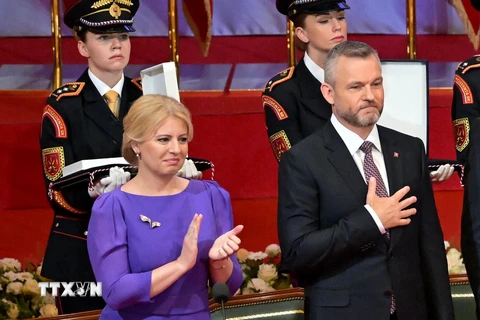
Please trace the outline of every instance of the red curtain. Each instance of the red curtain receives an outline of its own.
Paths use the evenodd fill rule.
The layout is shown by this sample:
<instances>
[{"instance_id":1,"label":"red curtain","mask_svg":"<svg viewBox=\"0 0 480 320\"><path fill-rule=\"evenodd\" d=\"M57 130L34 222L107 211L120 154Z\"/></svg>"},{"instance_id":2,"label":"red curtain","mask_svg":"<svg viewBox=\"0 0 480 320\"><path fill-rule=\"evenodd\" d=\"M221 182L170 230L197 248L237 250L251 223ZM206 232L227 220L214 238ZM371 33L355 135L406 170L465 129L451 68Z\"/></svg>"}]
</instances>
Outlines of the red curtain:
<instances>
[{"instance_id":1,"label":"red curtain","mask_svg":"<svg viewBox=\"0 0 480 320\"><path fill-rule=\"evenodd\" d=\"M207 56L210 45L211 39L211 29L213 9L213 0L183 0L183 11L187 21L190 27L194 34L195 38L199 44L203 55Z\"/></svg>"}]
</instances>

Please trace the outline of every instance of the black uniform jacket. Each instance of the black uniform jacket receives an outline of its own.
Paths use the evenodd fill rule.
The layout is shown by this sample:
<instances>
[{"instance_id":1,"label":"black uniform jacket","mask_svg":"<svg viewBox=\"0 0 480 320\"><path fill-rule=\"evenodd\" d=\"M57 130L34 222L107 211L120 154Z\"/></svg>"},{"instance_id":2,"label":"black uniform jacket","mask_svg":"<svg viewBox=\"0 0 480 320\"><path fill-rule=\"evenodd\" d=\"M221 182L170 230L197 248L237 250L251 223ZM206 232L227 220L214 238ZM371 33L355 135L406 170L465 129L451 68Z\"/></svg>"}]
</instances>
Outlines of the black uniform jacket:
<instances>
[{"instance_id":1,"label":"black uniform jacket","mask_svg":"<svg viewBox=\"0 0 480 320\"><path fill-rule=\"evenodd\" d=\"M47 189L50 183L59 179L62 175L62 167L78 161L88 159L120 157L123 131L123 120L133 102L142 95L141 85L138 80L125 79L121 97L121 104L118 118L111 112L104 99L100 94L86 72L74 83L68 83L53 91L47 100L47 104L43 113L40 142L44 172L44 178ZM86 245L87 228L93 201L88 194L87 185L76 185L51 192L47 195L55 214L42 269L43 275L56 281L94 281L90 265Z\"/></svg>"},{"instance_id":2,"label":"black uniform jacket","mask_svg":"<svg viewBox=\"0 0 480 320\"><path fill-rule=\"evenodd\" d=\"M285 70L279 73L266 84L262 97L266 121L267 131L273 151L278 161L284 152L297 143L321 128L330 118L332 113L331 106L324 98L320 90L321 83L313 76L306 66L302 58L297 66Z\"/></svg>"},{"instance_id":3,"label":"black uniform jacket","mask_svg":"<svg viewBox=\"0 0 480 320\"><path fill-rule=\"evenodd\" d=\"M458 161L465 165L464 182L464 197L461 230L461 244L463 256L470 282L477 304L477 311L480 304L480 183L480 69L480 55L476 55L460 64L457 68L455 75L453 89L452 114L456 152Z\"/></svg>"}]
</instances>

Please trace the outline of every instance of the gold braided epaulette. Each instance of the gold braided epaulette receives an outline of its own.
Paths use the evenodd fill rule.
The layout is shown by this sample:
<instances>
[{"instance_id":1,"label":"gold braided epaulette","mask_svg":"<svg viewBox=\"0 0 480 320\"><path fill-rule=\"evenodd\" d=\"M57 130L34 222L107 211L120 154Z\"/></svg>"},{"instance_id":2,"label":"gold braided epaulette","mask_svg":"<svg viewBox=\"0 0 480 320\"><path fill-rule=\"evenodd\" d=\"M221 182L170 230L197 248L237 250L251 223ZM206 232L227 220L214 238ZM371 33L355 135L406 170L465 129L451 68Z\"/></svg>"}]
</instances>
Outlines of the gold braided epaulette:
<instances>
[{"instance_id":1,"label":"gold braided epaulette","mask_svg":"<svg viewBox=\"0 0 480 320\"><path fill-rule=\"evenodd\" d=\"M77 96L80 94L83 89L85 85L85 82L73 82L71 83L67 83L60 87L54 90L50 95L51 97L55 97L57 101L58 101L64 97Z\"/></svg>"},{"instance_id":2,"label":"gold braided epaulette","mask_svg":"<svg viewBox=\"0 0 480 320\"><path fill-rule=\"evenodd\" d=\"M143 91L142 83L142 79L140 77L138 78L132 79L131 82L138 88Z\"/></svg>"},{"instance_id":3,"label":"gold braided epaulette","mask_svg":"<svg viewBox=\"0 0 480 320\"><path fill-rule=\"evenodd\" d=\"M265 87L264 88L264 92L271 92L274 87L275 86L290 79L293 75L295 67L291 67L289 68L284 70L279 73L266 83Z\"/></svg>"},{"instance_id":4,"label":"gold braided epaulette","mask_svg":"<svg viewBox=\"0 0 480 320\"><path fill-rule=\"evenodd\" d=\"M470 70L472 69L479 68L480 68L480 54L476 55L475 55L471 58L461 63L457 66L457 71L463 74L464 74Z\"/></svg>"}]
</instances>

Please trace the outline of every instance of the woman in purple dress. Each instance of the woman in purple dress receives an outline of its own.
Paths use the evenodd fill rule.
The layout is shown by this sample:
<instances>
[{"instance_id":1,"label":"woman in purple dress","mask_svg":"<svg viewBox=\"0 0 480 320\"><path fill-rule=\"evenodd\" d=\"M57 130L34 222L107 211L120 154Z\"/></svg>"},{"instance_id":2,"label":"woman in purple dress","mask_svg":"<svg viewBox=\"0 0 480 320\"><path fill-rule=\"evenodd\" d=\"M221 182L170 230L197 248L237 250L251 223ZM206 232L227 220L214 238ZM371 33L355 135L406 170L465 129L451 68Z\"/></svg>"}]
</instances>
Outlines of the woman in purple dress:
<instances>
[{"instance_id":1,"label":"woman in purple dress","mask_svg":"<svg viewBox=\"0 0 480 320\"><path fill-rule=\"evenodd\" d=\"M234 255L239 248L240 240L237 236L244 227L240 225L233 228L233 218L229 194L216 183L211 181L190 180L176 176L183 163L188 151L188 142L192 140L193 130L189 110L174 99L157 95L145 95L136 101L125 118L122 153L129 162L138 166L138 174L123 186L99 197L94 205L88 231L87 244L91 262L97 281L102 283L103 297L107 304L102 312L101 319L210 319L208 304L208 283L226 282L232 295L241 286L242 272Z\"/></svg>"}]
</instances>

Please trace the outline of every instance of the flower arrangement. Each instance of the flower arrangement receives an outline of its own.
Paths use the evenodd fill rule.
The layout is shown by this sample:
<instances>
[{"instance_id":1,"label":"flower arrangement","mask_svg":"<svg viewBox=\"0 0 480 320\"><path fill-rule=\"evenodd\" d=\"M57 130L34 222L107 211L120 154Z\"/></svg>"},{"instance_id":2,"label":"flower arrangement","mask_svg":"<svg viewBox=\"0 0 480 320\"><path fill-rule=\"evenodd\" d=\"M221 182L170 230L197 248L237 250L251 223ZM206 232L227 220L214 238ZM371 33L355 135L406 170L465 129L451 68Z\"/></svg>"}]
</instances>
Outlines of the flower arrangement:
<instances>
[{"instance_id":1,"label":"flower arrangement","mask_svg":"<svg viewBox=\"0 0 480 320\"><path fill-rule=\"evenodd\" d=\"M448 271L450 275L461 274L466 274L466 271L465 266L463 262L463 258L461 252L455 248L451 247L449 242L448 241L444 241L444 242L446 253L448 267Z\"/></svg>"},{"instance_id":2,"label":"flower arrangement","mask_svg":"<svg viewBox=\"0 0 480 320\"><path fill-rule=\"evenodd\" d=\"M266 247L265 252L250 252L244 249L240 249L237 253L237 257L243 272L243 282L237 294L247 294L273 291L279 289L291 287L290 275L280 273L279 267L281 259L281 252L280 247L276 244L272 244Z\"/></svg>"},{"instance_id":3,"label":"flower arrangement","mask_svg":"<svg viewBox=\"0 0 480 320\"><path fill-rule=\"evenodd\" d=\"M58 311L55 305L55 300L48 292L46 296L40 296L40 289L37 281L49 281L40 276L41 269L41 265L37 267L31 264L27 265L26 270L22 271L21 263L17 259L5 258L0 260L0 320L7 319L24 319L45 316L54 316L58 315Z\"/></svg>"},{"instance_id":4,"label":"flower arrangement","mask_svg":"<svg viewBox=\"0 0 480 320\"><path fill-rule=\"evenodd\" d=\"M243 282L237 294L248 294L274 291L274 290L291 287L291 280L289 275L280 273L279 267L281 259L281 252L280 247L276 244L272 244L266 247L265 252L251 252L241 248L237 253L237 257L243 272ZM448 270L449 274L466 274L466 271L461 252L455 248L451 247L449 241L444 241L448 266Z\"/></svg>"}]
</instances>

